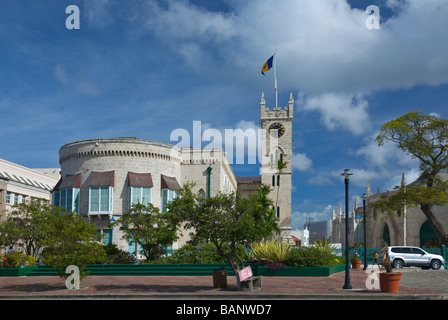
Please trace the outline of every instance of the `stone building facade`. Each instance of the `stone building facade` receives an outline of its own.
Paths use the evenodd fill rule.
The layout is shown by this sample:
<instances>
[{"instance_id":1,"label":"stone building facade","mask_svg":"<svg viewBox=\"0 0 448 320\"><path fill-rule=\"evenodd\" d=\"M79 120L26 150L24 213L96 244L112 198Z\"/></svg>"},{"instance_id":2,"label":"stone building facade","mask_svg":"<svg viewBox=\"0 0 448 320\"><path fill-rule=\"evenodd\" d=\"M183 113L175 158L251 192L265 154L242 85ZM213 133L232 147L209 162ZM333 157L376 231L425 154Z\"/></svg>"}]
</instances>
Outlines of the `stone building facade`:
<instances>
[{"instance_id":1,"label":"stone building facade","mask_svg":"<svg viewBox=\"0 0 448 320\"><path fill-rule=\"evenodd\" d=\"M435 239L435 233L429 225L425 216L419 207L409 207L403 206L403 209L397 212L387 213L373 211L369 212L369 204L377 201L383 195L394 191L388 191L382 193L378 190L376 194L371 193L370 183L368 183L366 190L367 215L366 226L367 246L371 248L382 248L384 240L390 245L405 245L423 247L427 241ZM364 222L357 223L355 218L357 214L363 218L363 206L358 206L357 200L355 201L349 218L350 242L355 241L359 229L359 242L364 242ZM332 241L342 243L345 247L345 217L340 206L338 210L333 210L332 220L333 224ZM436 218L442 225L445 232L448 232L448 205L440 206L435 205L432 209ZM448 180L448 173L442 171L438 176L444 180ZM407 185L405 177L403 174L401 184L402 187Z\"/></svg>"},{"instance_id":2,"label":"stone building facade","mask_svg":"<svg viewBox=\"0 0 448 320\"><path fill-rule=\"evenodd\" d=\"M123 240L119 230L113 230L110 226L110 222L129 210L133 202L149 202L164 211L168 202L175 196L175 191L188 182L194 182L194 191L205 196L213 196L220 192L226 193L239 192L240 196L248 196L264 183L272 187L270 197L274 204L274 209L280 221L281 241L291 241L291 194L292 126L294 101L291 93L288 106L284 108L275 107L271 110L265 106L264 94L260 101L261 147L261 161L260 177L235 177L224 151L220 148L206 149L185 148L164 143L134 138L117 138L95 139L72 142L61 147L59 153L61 169L61 178L53 191L53 204L63 206L80 214L95 224L98 230L99 237L104 242L112 242L131 252L135 252L135 246ZM182 237L172 245L172 249L178 249L188 241L187 235ZM278 160L284 161L288 165L282 169L278 168Z\"/></svg>"},{"instance_id":3,"label":"stone building facade","mask_svg":"<svg viewBox=\"0 0 448 320\"><path fill-rule=\"evenodd\" d=\"M274 204L274 209L279 219L279 226L281 230L281 237L283 241L291 241L291 205L292 183L292 126L294 110L294 100L291 93L288 101L288 105L282 109L281 107L267 108L263 94L260 103L260 115L262 134L261 153L261 183L271 186L272 190L270 196ZM278 167L279 160L287 165L282 169Z\"/></svg>"},{"instance_id":4,"label":"stone building facade","mask_svg":"<svg viewBox=\"0 0 448 320\"><path fill-rule=\"evenodd\" d=\"M51 198L51 192L53 188L57 183L59 179L59 168L49 169L32 169L1 159L0 160L0 221L4 220L15 204L23 203L27 203L35 199L43 199L50 202ZM0 248L0 254L4 254L5 248ZM14 250L20 250L20 247L16 245Z\"/></svg>"},{"instance_id":5,"label":"stone building facade","mask_svg":"<svg viewBox=\"0 0 448 320\"><path fill-rule=\"evenodd\" d=\"M131 208L132 203L151 203L162 211L166 210L166 205L175 195L182 185L188 182L195 182L195 192L212 196L220 192L235 192L238 184L222 149L201 149L181 148L164 143L134 138L108 138L72 142L61 147L59 153L61 169L61 178L54 190L53 203L74 210L95 224L103 242L112 242L118 244L124 250L135 251L135 244L124 241L118 228L110 229L110 221L115 220ZM181 247L189 239L182 237L172 245L173 250Z\"/></svg>"},{"instance_id":6,"label":"stone building facade","mask_svg":"<svg viewBox=\"0 0 448 320\"><path fill-rule=\"evenodd\" d=\"M272 187L269 196L274 205L273 209L279 219L280 235L280 241L294 243L291 233L291 205L292 183L292 127L294 108L294 100L291 92L288 102L288 106L270 108L266 106L266 102L263 93L260 102L261 152L259 156L261 160L260 176L250 177L237 177L238 187L241 196L248 196L259 187L263 184ZM278 168L278 162L279 160L286 164L285 168Z\"/></svg>"}]
</instances>

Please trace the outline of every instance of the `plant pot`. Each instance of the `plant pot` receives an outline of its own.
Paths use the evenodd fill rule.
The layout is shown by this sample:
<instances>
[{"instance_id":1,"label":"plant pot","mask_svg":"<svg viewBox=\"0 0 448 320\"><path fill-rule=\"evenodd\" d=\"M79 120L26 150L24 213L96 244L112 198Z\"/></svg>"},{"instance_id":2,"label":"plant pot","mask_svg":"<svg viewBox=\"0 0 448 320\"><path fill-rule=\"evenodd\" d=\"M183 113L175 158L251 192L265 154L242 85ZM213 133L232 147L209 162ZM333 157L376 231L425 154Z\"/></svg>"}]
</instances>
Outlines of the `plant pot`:
<instances>
[{"instance_id":1,"label":"plant pot","mask_svg":"<svg viewBox=\"0 0 448 320\"><path fill-rule=\"evenodd\" d=\"M362 261L357 259L352 259L354 260L351 260L352 269L360 269L361 267L361 265Z\"/></svg>"},{"instance_id":2,"label":"plant pot","mask_svg":"<svg viewBox=\"0 0 448 320\"><path fill-rule=\"evenodd\" d=\"M397 293L399 290L399 284L401 279L402 273L397 273L391 272L393 273L379 273L380 287L381 292L393 293Z\"/></svg>"}]
</instances>

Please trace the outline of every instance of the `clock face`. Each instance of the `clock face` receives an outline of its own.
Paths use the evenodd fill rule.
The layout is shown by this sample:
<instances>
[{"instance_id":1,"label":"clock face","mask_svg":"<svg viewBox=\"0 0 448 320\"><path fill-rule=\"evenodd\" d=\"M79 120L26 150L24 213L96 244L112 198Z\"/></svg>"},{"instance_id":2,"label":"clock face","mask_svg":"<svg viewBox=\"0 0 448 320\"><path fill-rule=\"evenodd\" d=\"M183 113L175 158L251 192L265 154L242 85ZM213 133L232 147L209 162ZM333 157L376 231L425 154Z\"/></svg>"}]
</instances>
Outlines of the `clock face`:
<instances>
[{"instance_id":1,"label":"clock face","mask_svg":"<svg viewBox=\"0 0 448 320\"><path fill-rule=\"evenodd\" d=\"M285 132L285 126L282 124L278 122L274 122L276 123L271 124L269 128L270 133L272 134L273 132L273 130L277 130L278 136L279 137L281 137Z\"/></svg>"}]
</instances>

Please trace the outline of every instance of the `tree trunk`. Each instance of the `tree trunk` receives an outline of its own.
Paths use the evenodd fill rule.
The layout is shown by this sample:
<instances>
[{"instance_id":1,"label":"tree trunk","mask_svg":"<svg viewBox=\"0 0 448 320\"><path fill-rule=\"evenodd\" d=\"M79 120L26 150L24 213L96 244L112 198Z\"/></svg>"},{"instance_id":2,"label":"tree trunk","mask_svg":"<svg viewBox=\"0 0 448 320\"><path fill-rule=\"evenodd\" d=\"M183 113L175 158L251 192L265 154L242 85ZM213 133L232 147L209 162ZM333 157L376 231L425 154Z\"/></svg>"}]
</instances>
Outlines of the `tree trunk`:
<instances>
[{"instance_id":1,"label":"tree trunk","mask_svg":"<svg viewBox=\"0 0 448 320\"><path fill-rule=\"evenodd\" d=\"M226 257L227 261L234 273L236 277L237 285L237 291L240 291L241 287L241 285L239 277L239 273L240 269L238 264L236 260L231 257L232 256L227 255Z\"/></svg>"},{"instance_id":2,"label":"tree trunk","mask_svg":"<svg viewBox=\"0 0 448 320\"><path fill-rule=\"evenodd\" d=\"M426 205L421 205L421 209L424 214L426 217L428 222L435 233L438 241L439 243L443 243L445 239L446 235L441 224L436 218L433 213L432 210L429 205L425 204Z\"/></svg>"}]
</instances>

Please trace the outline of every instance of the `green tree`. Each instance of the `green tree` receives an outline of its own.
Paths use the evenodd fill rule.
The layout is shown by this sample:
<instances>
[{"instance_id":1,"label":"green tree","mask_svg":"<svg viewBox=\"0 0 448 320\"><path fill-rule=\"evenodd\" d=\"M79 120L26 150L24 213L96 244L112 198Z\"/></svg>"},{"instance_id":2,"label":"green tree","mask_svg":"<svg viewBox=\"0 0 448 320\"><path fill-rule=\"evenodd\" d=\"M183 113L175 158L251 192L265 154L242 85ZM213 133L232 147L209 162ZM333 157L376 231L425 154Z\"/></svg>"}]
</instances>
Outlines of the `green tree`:
<instances>
[{"instance_id":1,"label":"green tree","mask_svg":"<svg viewBox=\"0 0 448 320\"><path fill-rule=\"evenodd\" d=\"M277 219L272 208L272 201L267 197L270 191L269 186L262 186L248 198L239 197L235 194L225 194L221 193L209 198L202 198L191 191L191 185L186 185L181 190L178 197L168 205L170 211L174 213L184 224L184 229L190 231L191 243L196 244L202 242L209 242L214 244L219 254L226 259L232 269L236 274L245 263L238 252L238 246L243 245L269 237L275 232L279 232Z\"/></svg>"},{"instance_id":2,"label":"green tree","mask_svg":"<svg viewBox=\"0 0 448 320\"><path fill-rule=\"evenodd\" d=\"M446 235L441 224L436 218L432 210L432 205L442 205L448 203L448 198L446 193L448 185L438 177L438 173L442 170L446 170L448 163L448 120L429 115L425 115L420 112L410 112L404 115L386 123L382 126L376 140L379 146L381 146L388 141L397 144L398 148L411 155L419 160L419 167L421 174L417 181L407 186L402 186L401 188L383 196L381 200L371 207L384 211L401 210L404 205L411 206L419 206L436 235L439 242L444 241Z\"/></svg>"},{"instance_id":3,"label":"green tree","mask_svg":"<svg viewBox=\"0 0 448 320\"><path fill-rule=\"evenodd\" d=\"M29 203L21 203L13 206L13 210L7 215L7 219L0 223L0 244L6 246L14 244L19 244L24 248L24 253L38 259L42 250L42 242L45 238L44 230L49 218L49 216L54 214L54 208L45 201L35 200Z\"/></svg>"},{"instance_id":4,"label":"green tree","mask_svg":"<svg viewBox=\"0 0 448 320\"><path fill-rule=\"evenodd\" d=\"M120 217L114 224L118 225L123 234L123 239L132 242L136 242L143 251L146 259L151 260L158 259L168 246L177 240L178 220L174 218L173 213L169 211L161 213L159 209L151 204L146 205L140 204L135 204L131 210Z\"/></svg>"},{"instance_id":5,"label":"green tree","mask_svg":"<svg viewBox=\"0 0 448 320\"><path fill-rule=\"evenodd\" d=\"M44 249L42 256L44 263L53 267L58 271L59 276L66 279L68 275L64 272L68 266L73 265L79 267L81 280L87 274L85 270L88 264L99 263L104 260L106 256L103 246L95 241L96 237L96 228L86 221L78 214L64 209L60 207L55 208L59 208L59 212L49 216L47 222L44 226L43 234L45 234L45 238L42 242Z\"/></svg>"},{"instance_id":6,"label":"green tree","mask_svg":"<svg viewBox=\"0 0 448 320\"><path fill-rule=\"evenodd\" d=\"M278 159L277 164L277 172L278 170L277 179L277 190L275 207L277 208L278 206L278 202L280 187L280 177L283 173L283 170L286 169L287 165L287 162L283 162L282 159Z\"/></svg>"}]
</instances>

